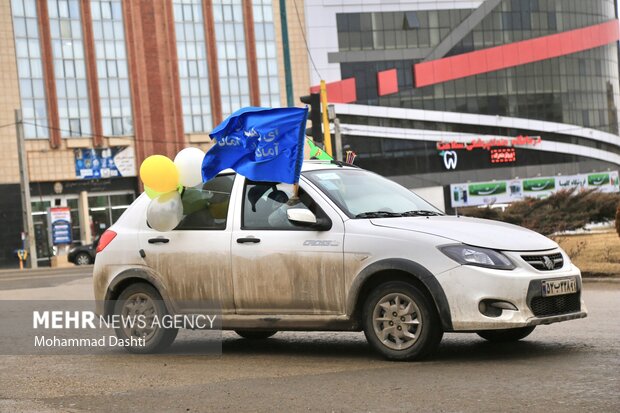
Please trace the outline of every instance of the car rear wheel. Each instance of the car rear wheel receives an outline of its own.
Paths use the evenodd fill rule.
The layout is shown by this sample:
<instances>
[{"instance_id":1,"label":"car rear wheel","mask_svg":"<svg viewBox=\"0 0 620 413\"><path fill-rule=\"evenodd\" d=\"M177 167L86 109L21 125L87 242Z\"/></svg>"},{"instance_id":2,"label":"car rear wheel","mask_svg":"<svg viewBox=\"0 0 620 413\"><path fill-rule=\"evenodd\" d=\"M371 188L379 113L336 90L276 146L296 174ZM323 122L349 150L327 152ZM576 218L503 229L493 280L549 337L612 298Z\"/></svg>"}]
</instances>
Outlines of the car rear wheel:
<instances>
[{"instance_id":1,"label":"car rear wheel","mask_svg":"<svg viewBox=\"0 0 620 413\"><path fill-rule=\"evenodd\" d=\"M526 337L532 333L536 326L532 326L530 327L514 328L510 329L490 330L481 331L477 332L479 336L491 342L512 342L520 340Z\"/></svg>"},{"instance_id":2,"label":"car rear wheel","mask_svg":"<svg viewBox=\"0 0 620 413\"><path fill-rule=\"evenodd\" d=\"M386 358L392 360L417 360L430 356L440 343L443 333L439 317L433 305L428 298L411 284L399 281L384 283L372 291L365 301L363 309L363 324L365 336L372 347Z\"/></svg>"},{"instance_id":3,"label":"car rear wheel","mask_svg":"<svg viewBox=\"0 0 620 413\"><path fill-rule=\"evenodd\" d=\"M157 290L152 285L145 283L135 283L123 290L114 306L114 314L120 319L126 320L134 318L133 323L118 321L118 326L115 330L117 338L128 344L123 347L133 353L153 353L162 351L169 347L177 336L178 328L165 328L161 325L165 316L169 314L164 302Z\"/></svg>"},{"instance_id":4,"label":"car rear wheel","mask_svg":"<svg viewBox=\"0 0 620 413\"><path fill-rule=\"evenodd\" d=\"M278 330L266 330L262 331L258 330L235 330L235 333L244 338L248 339L257 340L266 339L276 334Z\"/></svg>"},{"instance_id":5,"label":"car rear wheel","mask_svg":"<svg viewBox=\"0 0 620 413\"><path fill-rule=\"evenodd\" d=\"M75 264L78 265L89 265L93 262L89 254L83 252L76 255L75 260Z\"/></svg>"}]
</instances>

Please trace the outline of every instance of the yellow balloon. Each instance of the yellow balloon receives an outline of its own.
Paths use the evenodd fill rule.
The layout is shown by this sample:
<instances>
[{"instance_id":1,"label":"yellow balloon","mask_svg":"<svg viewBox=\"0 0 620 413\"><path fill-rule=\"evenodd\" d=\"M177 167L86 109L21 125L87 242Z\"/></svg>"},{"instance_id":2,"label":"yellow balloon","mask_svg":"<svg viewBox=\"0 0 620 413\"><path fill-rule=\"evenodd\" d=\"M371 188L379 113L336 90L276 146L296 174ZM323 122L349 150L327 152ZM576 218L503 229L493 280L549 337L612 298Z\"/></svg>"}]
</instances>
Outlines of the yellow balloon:
<instances>
[{"instance_id":1,"label":"yellow balloon","mask_svg":"<svg viewBox=\"0 0 620 413\"><path fill-rule=\"evenodd\" d=\"M179 174L176 165L168 157L161 155L152 155L144 160L140 168L140 177L144 185L156 192L164 193L176 190L179 183Z\"/></svg>"}]
</instances>

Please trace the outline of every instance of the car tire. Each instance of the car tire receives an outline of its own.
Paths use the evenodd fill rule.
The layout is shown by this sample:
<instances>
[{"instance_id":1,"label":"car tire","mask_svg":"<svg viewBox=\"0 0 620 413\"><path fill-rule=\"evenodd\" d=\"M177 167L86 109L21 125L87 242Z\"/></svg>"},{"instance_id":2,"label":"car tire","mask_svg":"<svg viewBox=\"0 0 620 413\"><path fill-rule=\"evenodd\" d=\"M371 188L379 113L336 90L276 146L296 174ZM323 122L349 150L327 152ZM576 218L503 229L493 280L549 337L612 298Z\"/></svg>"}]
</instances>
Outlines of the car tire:
<instances>
[{"instance_id":1,"label":"car tire","mask_svg":"<svg viewBox=\"0 0 620 413\"><path fill-rule=\"evenodd\" d=\"M477 334L481 337L488 341L493 342L512 342L520 340L526 337L532 333L536 326L529 326L531 327L514 328L508 329L492 330L478 331Z\"/></svg>"},{"instance_id":2,"label":"car tire","mask_svg":"<svg viewBox=\"0 0 620 413\"><path fill-rule=\"evenodd\" d=\"M74 259L75 265L88 265L92 264L92 259L91 257L88 253L82 252L76 255Z\"/></svg>"},{"instance_id":3,"label":"car tire","mask_svg":"<svg viewBox=\"0 0 620 413\"><path fill-rule=\"evenodd\" d=\"M140 282L132 284L122 291L114 305L114 314L118 316L143 315L148 316L152 314L157 316L161 323L164 316L170 315L161 296L157 290L150 284ZM156 326L150 329L128 328L123 328L121 321L115 330L117 338L123 342L126 342L132 338L145 338L144 345L128 345L122 346L127 350L133 353L144 354L160 352L166 349L172 344L176 337L178 332L178 328L165 328ZM141 306L136 310L137 304Z\"/></svg>"},{"instance_id":4,"label":"car tire","mask_svg":"<svg viewBox=\"0 0 620 413\"><path fill-rule=\"evenodd\" d=\"M261 340L266 339L276 334L278 330L235 330L236 334L243 338L253 340Z\"/></svg>"},{"instance_id":5,"label":"car tire","mask_svg":"<svg viewBox=\"0 0 620 413\"><path fill-rule=\"evenodd\" d=\"M392 281L380 285L369 294L364 303L362 316L363 328L367 340L372 347L388 360L407 361L418 360L429 357L438 347L443 335L443 331L439 317L431 300L412 284L400 281Z\"/></svg>"}]
</instances>

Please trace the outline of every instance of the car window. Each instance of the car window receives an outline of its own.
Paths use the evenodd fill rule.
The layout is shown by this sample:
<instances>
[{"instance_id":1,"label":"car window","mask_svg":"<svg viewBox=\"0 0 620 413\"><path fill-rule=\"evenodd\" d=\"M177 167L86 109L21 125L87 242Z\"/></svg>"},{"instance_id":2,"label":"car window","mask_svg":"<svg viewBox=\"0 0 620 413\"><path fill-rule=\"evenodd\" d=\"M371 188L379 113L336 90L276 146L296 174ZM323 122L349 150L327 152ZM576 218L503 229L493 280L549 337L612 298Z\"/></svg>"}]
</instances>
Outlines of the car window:
<instances>
[{"instance_id":1,"label":"car window","mask_svg":"<svg viewBox=\"0 0 620 413\"><path fill-rule=\"evenodd\" d=\"M186 188L183 193L182 198L184 213L184 217L175 230L224 230L226 227L226 223L230 198L235 175L232 174L218 176L207 182L200 188Z\"/></svg>"},{"instance_id":2,"label":"car window","mask_svg":"<svg viewBox=\"0 0 620 413\"><path fill-rule=\"evenodd\" d=\"M293 185L279 183L257 182L246 180L244 188L244 198L242 228L247 229L280 230L307 230L307 228L296 225L288 220L287 214L287 210L293 208L309 209L318 217L325 217L326 215L303 189L299 188L299 194L300 202L290 206L288 202L293 193Z\"/></svg>"}]
</instances>

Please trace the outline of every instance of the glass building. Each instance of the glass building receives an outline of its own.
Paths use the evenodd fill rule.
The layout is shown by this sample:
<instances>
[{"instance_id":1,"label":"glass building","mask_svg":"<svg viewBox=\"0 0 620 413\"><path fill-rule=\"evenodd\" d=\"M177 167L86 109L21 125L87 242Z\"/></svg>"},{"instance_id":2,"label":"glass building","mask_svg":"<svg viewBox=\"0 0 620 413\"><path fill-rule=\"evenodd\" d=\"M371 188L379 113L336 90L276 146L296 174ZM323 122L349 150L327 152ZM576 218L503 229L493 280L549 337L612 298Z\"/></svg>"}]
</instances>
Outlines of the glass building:
<instances>
[{"instance_id":1,"label":"glass building","mask_svg":"<svg viewBox=\"0 0 620 413\"><path fill-rule=\"evenodd\" d=\"M369 1L351 2L319 8L319 1L309 0L306 5L310 51L319 72L330 81L332 101L342 125L343 143L358 153L357 164L391 177L411 188L448 185L453 183L617 170L620 166L618 32L617 8L614 0L573 1L531 0L446 1L407 1L391 4ZM521 139L520 144L512 144L517 137L530 137L534 140ZM318 76L313 73L312 84L318 84Z\"/></svg>"}]
</instances>

